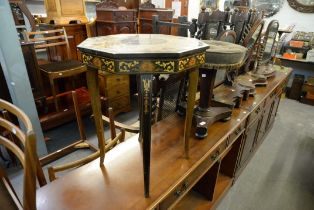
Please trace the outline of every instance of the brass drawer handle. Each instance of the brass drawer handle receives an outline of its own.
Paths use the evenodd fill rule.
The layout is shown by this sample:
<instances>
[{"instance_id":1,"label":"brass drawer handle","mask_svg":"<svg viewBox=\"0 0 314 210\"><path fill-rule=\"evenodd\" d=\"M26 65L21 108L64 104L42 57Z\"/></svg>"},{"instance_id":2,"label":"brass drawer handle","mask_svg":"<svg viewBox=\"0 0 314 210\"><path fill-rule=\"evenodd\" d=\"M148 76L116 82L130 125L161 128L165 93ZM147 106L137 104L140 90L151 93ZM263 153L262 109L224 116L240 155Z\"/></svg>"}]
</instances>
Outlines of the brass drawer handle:
<instances>
[{"instance_id":1,"label":"brass drawer handle","mask_svg":"<svg viewBox=\"0 0 314 210\"><path fill-rule=\"evenodd\" d=\"M226 141L226 147L228 147L230 143L230 139L229 137Z\"/></svg>"},{"instance_id":2,"label":"brass drawer handle","mask_svg":"<svg viewBox=\"0 0 314 210\"><path fill-rule=\"evenodd\" d=\"M212 161L215 161L218 157L220 153L218 149L215 153L215 154L212 155L211 158Z\"/></svg>"},{"instance_id":3,"label":"brass drawer handle","mask_svg":"<svg viewBox=\"0 0 314 210\"><path fill-rule=\"evenodd\" d=\"M241 130L243 129L239 128L235 131L236 136L237 135L241 132Z\"/></svg>"},{"instance_id":4,"label":"brass drawer handle","mask_svg":"<svg viewBox=\"0 0 314 210\"><path fill-rule=\"evenodd\" d=\"M180 197L183 193L184 192L187 190L188 186L188 182L187 181L183 181L185 182L183 183L180 189L176 190L174 194L176 197Z\"/></svg>"}]
</instances>

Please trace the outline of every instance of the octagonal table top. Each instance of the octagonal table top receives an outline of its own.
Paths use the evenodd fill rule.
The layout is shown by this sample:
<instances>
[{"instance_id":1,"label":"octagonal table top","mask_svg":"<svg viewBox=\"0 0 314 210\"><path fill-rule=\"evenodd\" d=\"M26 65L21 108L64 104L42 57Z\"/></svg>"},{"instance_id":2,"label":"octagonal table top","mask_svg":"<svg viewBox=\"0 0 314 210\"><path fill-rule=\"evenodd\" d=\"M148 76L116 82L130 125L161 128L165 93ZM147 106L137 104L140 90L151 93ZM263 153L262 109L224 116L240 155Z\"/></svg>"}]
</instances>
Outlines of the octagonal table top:
<instances>
[{"instance_id":1,"label":"octagonal table top","mask_svg":"<svg viewBox=\"0 0 314 210\"><path fill-rule=\"evenodd\" d=\"M78 47L82 54L83 62L97 66L100 71L105 71L113 73L124 73L128 74L145 73L174 73L186 70L200 65L205 62L205 51L208 47L208 45L198 40L191 38L159 34L116 34L118 35L113 35L89 38L82 42Z\"/></svg>"}]
</instances>

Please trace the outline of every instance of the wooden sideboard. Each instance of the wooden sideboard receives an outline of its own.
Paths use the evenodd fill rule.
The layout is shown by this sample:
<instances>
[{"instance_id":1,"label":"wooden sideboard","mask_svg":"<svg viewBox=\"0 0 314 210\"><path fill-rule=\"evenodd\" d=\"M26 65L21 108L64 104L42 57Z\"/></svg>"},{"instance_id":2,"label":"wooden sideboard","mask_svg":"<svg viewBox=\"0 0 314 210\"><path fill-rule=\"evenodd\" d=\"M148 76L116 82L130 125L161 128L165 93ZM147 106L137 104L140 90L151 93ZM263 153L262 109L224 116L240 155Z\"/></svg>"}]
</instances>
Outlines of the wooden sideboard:
<instances>
[{"instance_id":1,"label":"wooden sideboard","mask_svg":"<svg viewBox=\"0 0 314 210\"><path fill-rule=\"evenodd\" d=\"M275 77L269 80L267 87L261 87L257 88L255 97L243 102L241 108L234 110L231 119L226 122L217 122L208 128L208 136L202 140L196 139L193 134L190 138L190 155L189 159L184 158L183 141L183 135L184 119L176 115L163 119L152 126L151 181L151 190L149 198L144 199L141 148L136 135L107 153L103 167L99 167L99 160L94 161L37 190L37 209L123 209L210 209L214 207L232 185L253 155L271 128L275 118L281 94L291 70L283 69L277 73Z\"/></svg>"}]
</instances>

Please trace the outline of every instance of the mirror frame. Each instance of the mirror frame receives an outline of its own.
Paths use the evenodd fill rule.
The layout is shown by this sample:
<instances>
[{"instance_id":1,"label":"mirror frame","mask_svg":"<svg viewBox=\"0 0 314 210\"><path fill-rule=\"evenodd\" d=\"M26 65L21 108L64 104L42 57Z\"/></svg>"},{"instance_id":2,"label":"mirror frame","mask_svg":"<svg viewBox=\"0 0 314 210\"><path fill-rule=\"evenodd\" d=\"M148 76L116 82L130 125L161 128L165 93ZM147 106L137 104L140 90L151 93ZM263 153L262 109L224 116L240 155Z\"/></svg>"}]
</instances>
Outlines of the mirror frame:
<instances>
[{"instance_id":1,"label":"mirror frame","mask_svg":"<svg viewBox=\"0 0 314 210\"><path fill-rule=\"evenodd\" d=\"M263 51L261 55L261 57L259 61L259 64L265 64L272 60L271 59L271 55L270 58L264 58L265 55L264 54L266 45L269 38L269 33L270 33L272 28L274 28L276 32L274 37L273 38L271 46L271 53L273 49L276 41L276 37L278 33L279 25L279 21L277 20L272 20L268 25L265 33L263 39L263 43L261 44L265 46L263 46ZM273 26L276 25L275 27Z\"/></svg>"},{"instance_id":2,"label":"mirror frame","mask_svg":"<svg viewBox=\"0 0 314 210\"><path fill-rule=\"evenodd\" d=\"M314 13L314 5L312 6L305 5L301 3L296 0L287 0L290 6L291 7L295 10L303 13Z\"/></svg>"}]
</instances>

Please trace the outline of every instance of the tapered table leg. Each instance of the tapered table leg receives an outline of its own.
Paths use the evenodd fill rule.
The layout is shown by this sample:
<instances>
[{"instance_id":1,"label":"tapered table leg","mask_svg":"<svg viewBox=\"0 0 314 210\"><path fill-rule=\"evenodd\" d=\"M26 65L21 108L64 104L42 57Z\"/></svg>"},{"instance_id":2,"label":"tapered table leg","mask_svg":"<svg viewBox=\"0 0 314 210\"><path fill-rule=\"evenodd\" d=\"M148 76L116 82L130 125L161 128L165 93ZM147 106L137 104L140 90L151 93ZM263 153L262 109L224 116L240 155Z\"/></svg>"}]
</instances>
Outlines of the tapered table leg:
<instances>
[{"instance_id":1,"label":"tapered table leg","mask_svg":"<svg viewBox=\"0 0 314 210\"><path fill-rule=\"evenodd\" d=\"M187 104L185 120L184 133L184 141L185 157L188 158L189 156L189 143L191 128L192 125L193 111L195 105L196 91L197 91L198 77L199 72L198 67L197 69L193 69L189 74L189 82L188 93Z\"/></svg>"},{"instance_id":2,"label":"tapered table leg","mask_svg":"<svg viewBox=\"0 0 314 210\"><path fill-rule=\"evenodd\" d=\"M140 111L140 134L142 139L141 143L142 147L143 160L144 182L144 191L145 197L149 197L150 183L150 164L151 142L151 117L152 95L152 83L153 75L149 74L144 74L140 76L140 93L139 91L141 104Z\"/></svg>"},{"instance_id":3,"label":"tapered table leg","mask_svg":"<svg viewBox=\"0 0 314 210\"><path fill-rule=\"evenodd\" d=\"M88 70L86 74L87 80L88 90L91 98L91 102L94 119L98 141L100 153L100 165L103 165L104 160L105 156L105 141L103 125L101 107L99 91L98 74L98 69L88 65Z\"/></svg>"}]
</instances>

